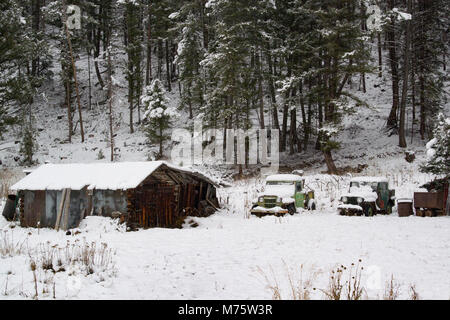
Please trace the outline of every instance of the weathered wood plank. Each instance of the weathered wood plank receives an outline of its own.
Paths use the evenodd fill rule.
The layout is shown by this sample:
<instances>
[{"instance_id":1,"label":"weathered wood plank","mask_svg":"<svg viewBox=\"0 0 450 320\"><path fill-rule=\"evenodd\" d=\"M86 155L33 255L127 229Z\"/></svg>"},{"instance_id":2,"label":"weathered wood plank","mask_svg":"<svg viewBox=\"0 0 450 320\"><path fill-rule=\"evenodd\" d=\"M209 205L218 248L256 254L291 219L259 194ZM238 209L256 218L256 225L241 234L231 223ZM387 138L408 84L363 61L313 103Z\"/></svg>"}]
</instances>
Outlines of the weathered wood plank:
<instances>
[{"instance_id":1,"label":"weathered wood plank","mask_svg":"<svg viewBox=\"0 0 450 320\"><path fill-rule=\"evenodd\" d=\"M56 221L55 226L56 231L60 230L59 229L61 218L63 212L65 199L66 197L67 189L63 189L59 208L58 210L57 217Z\"/></svg>"}]
</instances>

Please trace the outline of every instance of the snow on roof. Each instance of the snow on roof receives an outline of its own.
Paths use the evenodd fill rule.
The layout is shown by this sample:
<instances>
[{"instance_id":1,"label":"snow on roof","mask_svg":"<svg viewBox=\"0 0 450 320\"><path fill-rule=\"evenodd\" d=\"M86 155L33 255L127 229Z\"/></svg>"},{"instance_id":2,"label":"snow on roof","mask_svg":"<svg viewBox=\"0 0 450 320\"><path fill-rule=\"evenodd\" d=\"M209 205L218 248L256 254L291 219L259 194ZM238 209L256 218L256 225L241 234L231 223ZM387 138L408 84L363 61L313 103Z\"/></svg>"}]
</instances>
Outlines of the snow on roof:
<instances>
[{"instance_id":1,"label":"snow on roof","mask_svg":"<svg viewBox=\"0 0 450 320\"><path fill-rule=\"evenodd\" d=\"M45 164L36 169L31 173L11 187L11 190L61 190L65 188L69 188L73 190L80 190L86 187L89 189L114 190L124 190L136 187L163 164L175 170L191 173L204 179L214 184L216 184L201 173L172 165L163 161L150 161L148 162L132 162L73 164Z\"/></svg>"},{"instance_id":2,"label":"snow on roof","mask_svg":"<svg viewBox=\"0 0 450 320\"><path fill-rule=\"evenodd\" d=\"M388 182L388 180L386 177L382 177L364 176L358 176L360 177L355 177L351 179L351 182Z\"/></svg>"},{"instance_id":3,"label":"snow on roof","mask_svg":"<svg viewBox=\"0 0 450 320\"><path fill-rule=\"evenodd\" d=\"M299 175L291 174L274 174L276 175L271 175L266 178L266 181L298 181L303 179L303 177Z\"/></svg>"}]
</instances>

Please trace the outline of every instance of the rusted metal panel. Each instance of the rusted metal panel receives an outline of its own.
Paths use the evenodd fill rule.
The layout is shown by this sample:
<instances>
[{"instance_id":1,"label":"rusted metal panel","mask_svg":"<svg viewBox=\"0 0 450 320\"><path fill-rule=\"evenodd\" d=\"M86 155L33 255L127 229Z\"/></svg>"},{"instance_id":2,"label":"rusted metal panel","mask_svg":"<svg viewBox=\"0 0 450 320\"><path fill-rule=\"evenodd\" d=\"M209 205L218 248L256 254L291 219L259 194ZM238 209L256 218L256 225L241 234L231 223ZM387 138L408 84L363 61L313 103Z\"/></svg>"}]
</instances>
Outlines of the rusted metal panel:
<instances>
[{"instance_id":1,"label":"rusted metal panel","mask_svg":"<svg viewBox=\"0 0 450 320\"><path fill-rule=\"evenodd\" d=\"M408 201L400 202L399 200L398 205L398 214L400 217L404 217L408 216L413 215L413 212L412 201Z\"/></svg>"},{"instance_id":2,"label":"rusted metal panel","mask_svg":"<svg viewBox=\"0 0 450 320\"><path fill-rule=\"evenodd\" d=\"M69 215L68 220L68 228L76 228L79 224L83 218L83 213L87 206L87 194L85 189L81 190L71 190L70 197Z\"/></svg>"},{"instance_id":3,"label":"rusted metal panel","mask_svg":"<svg viewBox=\"0 0 450 320\"><path fill-rule=\"evenodd\" d=\"M112 213L117 211L123 213L127 212L127 199L126 192L121 190L94 190L92 202L93 212L94 215L111 216ZM86 206L83 208L87 208L87 204L88 200L86 196Z\"/></svg>"},{"instance_id":4,"label":"rusted metal panel","mask_svg":"<svg viewBox=\"0 0 450 320\"><path fill-rule=\"evenodd\" d=\"M8 195L7 200L7 201L5 204L2 214L8 221L13 221L16 216L16 195Z\"/></svg>"},{"instance_id":5,"label":"rusted metal panel","mask_svg":"<svg viewBox=\"0 0 450 320\"><path fill-rule=\"evenodd\" d=\"M41 221L45 227L49 227L54 228L55 226L58 207L61 200L62 191L51 190L47 190L49 191L46 191L46 207L45 214Z\"/></svg>"},{"instance_id":6,"label":"rusted metal panel","mask_svg":"<svg viewBox=\"0 0 450 320\"><path fill-rule=\"evenodd\" d=\"M33 191L26 190L24 193L24 209L23 216L20 224L24 227L37 227L39 221L39 225L42 226L40 223L42 217L45 216L45 191Z\"/></svg>"},{"instance_id":7,"label":"rusted metal panel","mask_svg":"<svg viewBox=\"0 0 450 320\"><path fill-rule=\"evenodd\" d=\"M415 192L414 195L414 207L417 208L443 209L444 203L444 192Z\"/></svg>"},{"instance_id":8,"label":"rusted metal panel","mask_svg":"<svg viewBox=\"0 0 450 320\"><path fill-rule=\"evenodd\" d=\"M68 228L74 228L78 226L83 217L82 215L87 205L87 197L86 190L71 190L70 196L69 213L67 224ZM47 190L45 193L46 202L45 209L45 214L41 218L41 226L53 228L55 227L57 216L57 212L61 202L62 196L62 191L51 190Z\"/></svg>"}]
</instances>

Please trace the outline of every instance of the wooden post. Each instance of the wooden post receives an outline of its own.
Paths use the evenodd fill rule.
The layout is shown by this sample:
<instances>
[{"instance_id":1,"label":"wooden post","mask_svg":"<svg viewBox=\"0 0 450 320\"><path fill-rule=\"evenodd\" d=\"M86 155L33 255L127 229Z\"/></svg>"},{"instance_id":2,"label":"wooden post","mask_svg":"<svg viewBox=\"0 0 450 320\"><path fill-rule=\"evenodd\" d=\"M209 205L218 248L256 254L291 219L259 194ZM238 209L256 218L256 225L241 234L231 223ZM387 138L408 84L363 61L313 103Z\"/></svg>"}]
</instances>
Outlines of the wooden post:
<instances>
[{"instance_id":1,"label":"wooden post","mask_svg":"<svg viewBox=\"0 0 450 320\"><path fill-rule=\"evenodd\" d=\"M203 184L204 183L200 182L199 195L197 209L200 209L200 204L203 188Z\"/></svg>"},{"instance_id":2,"label":"wooden post","mask_svg":"<svg viewBox=\"0 0 450 320\"><path fill-rule=\"evenodd\" d=\"M87 192L87 202L86 215L90 215L92 214L93 204L93 195L89 194L90 191L89 190L85 191Z\"/></svg>"},{"instance_id":3,"label":"wooden post","mask_svg":"<svg viewBox=\"0 0 450 320\"><path fill-rule=\"evenodd\" d=\"M68 226L68 220L70 213L70 199L71 189L66 189L66 197L64 205L64 212L65 216L64 223L64 230L67 230Z\"/></svg>"},{"instance_id":4,"label":"wooden post","mask_svg":"<svg viewBox=\"0 0 450 320\"><path fill-rule=\"evenodd\" d=\"M66 196L67 189L63 189L59 208L57 215L56 223L55 224L55 228L57 232L59 229L60 222L61 220L61 216L64 208L64 204Z\"/></svg>"}]
</instances>

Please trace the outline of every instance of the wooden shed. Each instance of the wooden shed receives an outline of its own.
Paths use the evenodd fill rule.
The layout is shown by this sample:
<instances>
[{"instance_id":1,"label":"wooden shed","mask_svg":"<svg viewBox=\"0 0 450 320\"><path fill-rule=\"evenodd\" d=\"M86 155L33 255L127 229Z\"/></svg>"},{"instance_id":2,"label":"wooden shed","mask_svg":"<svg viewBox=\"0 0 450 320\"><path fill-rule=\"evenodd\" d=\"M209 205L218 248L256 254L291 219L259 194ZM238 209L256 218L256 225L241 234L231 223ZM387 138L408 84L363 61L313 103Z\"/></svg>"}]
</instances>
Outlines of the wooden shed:
<instances>
[{"instance_id":1,"label":"wooden shed","mask_svg":"<svg viewBox=\"0 0 450 320\"><path fill-rule=\"evenodd\" d=\"M215 193L217 184L211 179L199 172L175 166L163 161L145 162L100 163L82 164L44 164L11 187L19 195L20 220L23 227L44 227L69 229L77 227L82 219L89 215L119 217L133 227L180 227L186 216L208 216L220 207Z\"/></svg>"}]
</instances>

